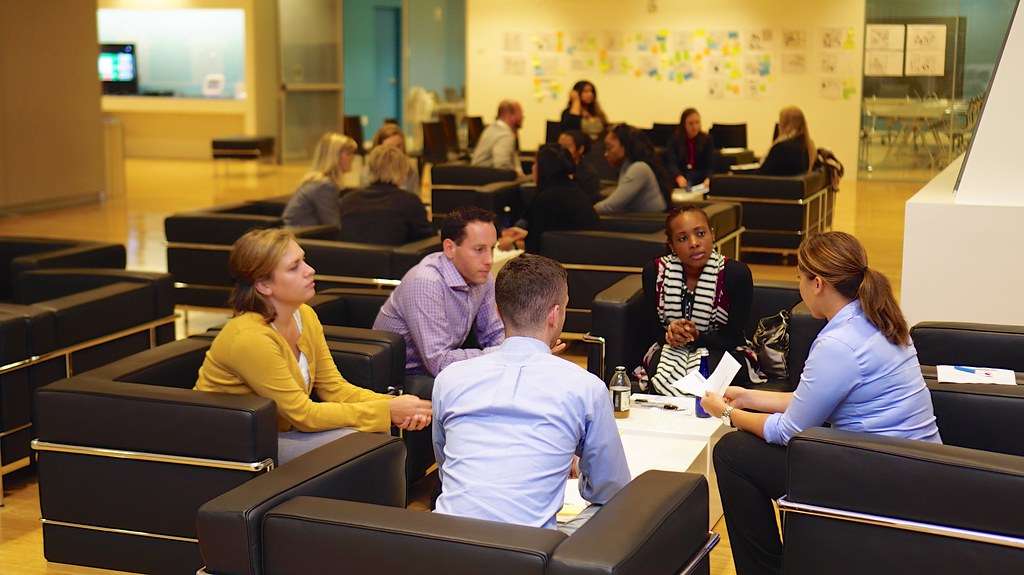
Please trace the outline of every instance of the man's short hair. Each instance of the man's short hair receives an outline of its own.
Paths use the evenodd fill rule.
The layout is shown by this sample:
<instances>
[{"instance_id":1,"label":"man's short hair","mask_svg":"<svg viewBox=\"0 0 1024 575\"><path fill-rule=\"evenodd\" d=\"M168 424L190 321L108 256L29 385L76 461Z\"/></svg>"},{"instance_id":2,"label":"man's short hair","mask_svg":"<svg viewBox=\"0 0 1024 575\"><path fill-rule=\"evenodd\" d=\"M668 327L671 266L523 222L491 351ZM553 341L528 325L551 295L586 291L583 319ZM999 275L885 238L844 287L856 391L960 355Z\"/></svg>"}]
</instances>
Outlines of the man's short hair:
<instances>
[{"instance_id":1,"label":"man's short hair","mask_svg":"<svg viewBox=\"0 0 1024 575\"><path fill-rule=\"evenodd\" d=\"M441 225L441 240L451 239L457 245L461 245L466 235L466 227L469 223L474 222L493 223L495 219L494 213L475 206L462 206L453 209L448 212Z\"/></svg>"},{"instance_id":2,"label":"man's short hair","mask_svg":"<svg viewBox=\"0 0 1024 575\"><path fill-rule=\"evenodd\" d=\"M495 283L495 299L500 316L507 327L514 331L534 331L542 327L552 306L564 304L563 298L567 291L567 272L561 264L547 257L525 253L505 263L498 274Z\"/></svg>"},{"instance_id":3,"label":"man's short hair","mask_svg":"<svg viewBox=\"0 0 1024 575\"><path fill-rule=\"evenodd\" d=\"M513 100L505 100L501 102L500 101L498 109L497 116L499 119L508 114L514 113L519 105L519 103Z\"/></svg>"}]
</instances>

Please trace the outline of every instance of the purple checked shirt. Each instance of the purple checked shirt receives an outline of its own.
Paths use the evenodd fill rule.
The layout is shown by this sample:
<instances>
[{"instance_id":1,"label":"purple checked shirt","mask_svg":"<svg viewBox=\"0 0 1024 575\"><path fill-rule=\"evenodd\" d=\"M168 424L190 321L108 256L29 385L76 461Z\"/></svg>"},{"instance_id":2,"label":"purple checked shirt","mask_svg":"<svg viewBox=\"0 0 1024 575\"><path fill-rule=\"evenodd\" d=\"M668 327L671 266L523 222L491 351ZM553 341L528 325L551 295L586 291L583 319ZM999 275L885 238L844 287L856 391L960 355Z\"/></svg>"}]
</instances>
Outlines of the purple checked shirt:
<instances>
[{"instance_id":1,"label":"purple checked shirt","mask_svg":"<svg viewBox=\"0 0 1024 575\"><path fill-rule=\"evenodd\" d=\"M373 328L401 334L406 342L406 373L436 375L451 363L471 358L494 350L504 339L504 327L496 309L493 277L489 277L487 283L482 285L468 285L453 263L441 251L428 255L406 274L379 312ZM477 326L477 338L483 349L459 349L472 328L475 319Z\"/></svg>"}]
</instances>

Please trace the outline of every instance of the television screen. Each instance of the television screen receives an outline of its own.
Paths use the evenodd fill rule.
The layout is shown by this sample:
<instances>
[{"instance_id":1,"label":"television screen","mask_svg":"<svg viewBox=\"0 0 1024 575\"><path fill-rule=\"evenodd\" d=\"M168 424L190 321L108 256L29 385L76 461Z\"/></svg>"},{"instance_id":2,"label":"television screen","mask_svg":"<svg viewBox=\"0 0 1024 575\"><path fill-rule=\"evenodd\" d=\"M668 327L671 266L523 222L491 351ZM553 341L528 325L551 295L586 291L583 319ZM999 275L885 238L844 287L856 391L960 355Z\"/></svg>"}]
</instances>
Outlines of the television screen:
<instances>
[{"instance_id":1,"label":"television screen","mask_svg":"<svg viewBox=\"0 0 1024 575\"><path fill-rule=\"evenodd\" d=\"M138 90L137 63L134 44L102 44L98 61L99 77L103 84L103 94L136 94Z\"/></svg>"}]
</instances>

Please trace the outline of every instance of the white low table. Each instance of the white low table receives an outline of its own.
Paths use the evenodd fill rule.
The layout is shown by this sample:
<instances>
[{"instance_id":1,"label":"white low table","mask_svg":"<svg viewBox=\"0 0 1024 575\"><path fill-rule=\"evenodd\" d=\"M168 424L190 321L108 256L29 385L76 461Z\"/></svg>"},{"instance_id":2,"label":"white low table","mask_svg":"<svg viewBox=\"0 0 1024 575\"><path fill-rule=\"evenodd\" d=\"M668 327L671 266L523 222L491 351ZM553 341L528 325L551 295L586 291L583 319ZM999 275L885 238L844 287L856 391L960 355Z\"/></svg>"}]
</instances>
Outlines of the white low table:
<instances>
[{"instance_id":1,"label":"white low table","mask_svg":"<svg viewBox=\"0 0 1024 575\"><path fill-rule=\"evenodd\" d=\"M731 430L715 418L698 418L693 414L694 398L676 398L638 394L633 394L633 398L678 405L681 409L669 410L633 402L630 417L616 420L632 476L635 477L650 469L701 473L707 478L709 487L709 529L713 527L722 516L722 509L712 457L713 449L719 438ZM587 504L578 493L578 480L569 480L566 489L566 505L571 508L581 507Z\"/></svg>"}]
</instances>

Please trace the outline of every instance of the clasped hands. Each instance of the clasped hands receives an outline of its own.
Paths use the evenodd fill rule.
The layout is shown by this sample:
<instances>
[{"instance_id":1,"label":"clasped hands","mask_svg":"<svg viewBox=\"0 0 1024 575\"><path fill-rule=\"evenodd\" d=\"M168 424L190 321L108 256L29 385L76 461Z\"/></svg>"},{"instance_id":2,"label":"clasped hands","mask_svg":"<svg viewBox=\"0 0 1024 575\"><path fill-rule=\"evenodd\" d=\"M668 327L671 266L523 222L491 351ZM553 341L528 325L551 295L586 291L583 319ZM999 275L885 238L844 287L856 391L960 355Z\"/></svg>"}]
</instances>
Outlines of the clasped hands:
<instances>
[{"instance_id":1,"label":"clasped hands","mask_svg":"<svg viewBox=\"0 0 1024 575\"><path fill-rule=\"evenodd\" d=\"M666 332L666 343L673 347L682 347L696 340L700 334L693 321L685 319L679 319L670 323Z\"/></svg>"},{"instance_id":2,"label":"clasped hands","mask_svg":"<svg viewBox=\"0 0 1024 575\"><path fill-rule=\"evenodd\" d=\"M721 417L726 407L731 406L737 409L743 409L747 406L746 397L747 389L736 386L729 386L723 395L708 391L701 399L701 406L707 413L714 417Z\"/></svg>"},{"instance_id":3,"label":"clasped hands","mask_svg":"<svg viewBox=\"0 0 1024 575\"><path fill-rule=\"evenodd\" d=\"M393 425L403 430L416 431L423 429L431 423L432 411L431 401L424 400L412 394L406 394L395 397L389 401L390 416Z\"/></svg>"},{"instance_id":4,"label":"clasped hands","mask_svg":"<svg viewBox=\"0 0 1024 575\"><path fill-rule=\"evenodd\" d=\"M516 243L525 239L529 233L528 230L516 226L512 226L502 230L501 237L498 242L498 248L502 251L509 251L516 248Z\"/></svg>"}]
</instances>

